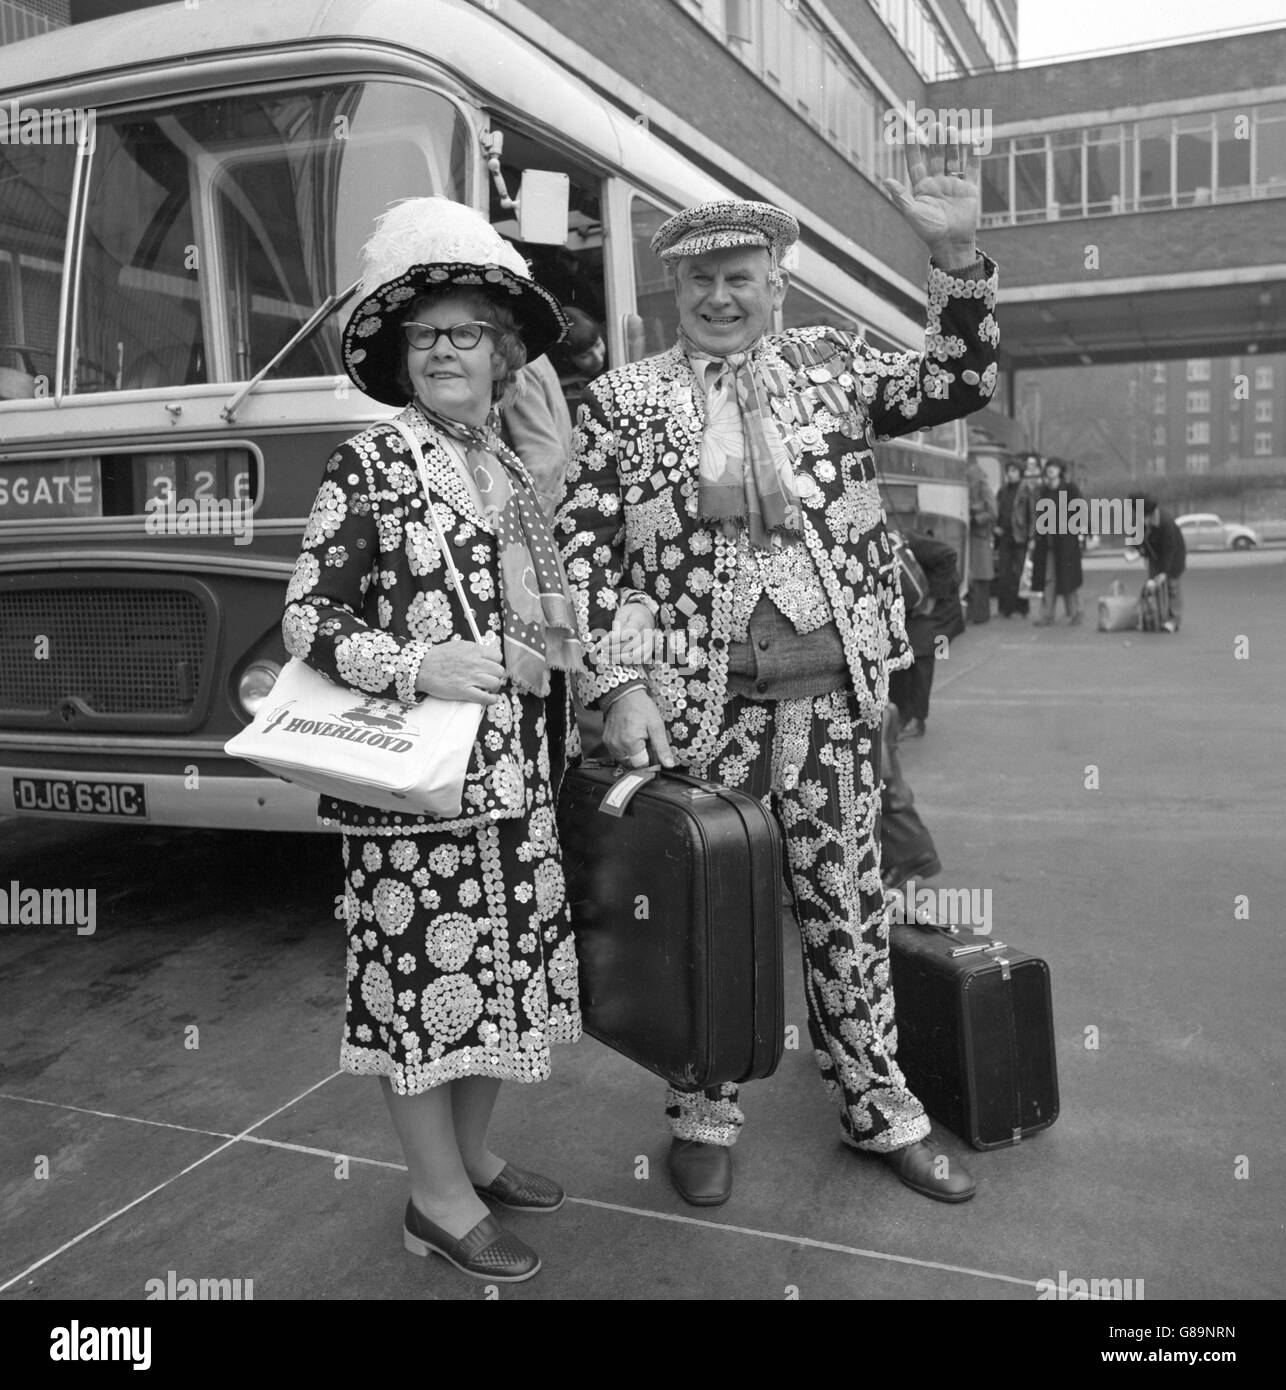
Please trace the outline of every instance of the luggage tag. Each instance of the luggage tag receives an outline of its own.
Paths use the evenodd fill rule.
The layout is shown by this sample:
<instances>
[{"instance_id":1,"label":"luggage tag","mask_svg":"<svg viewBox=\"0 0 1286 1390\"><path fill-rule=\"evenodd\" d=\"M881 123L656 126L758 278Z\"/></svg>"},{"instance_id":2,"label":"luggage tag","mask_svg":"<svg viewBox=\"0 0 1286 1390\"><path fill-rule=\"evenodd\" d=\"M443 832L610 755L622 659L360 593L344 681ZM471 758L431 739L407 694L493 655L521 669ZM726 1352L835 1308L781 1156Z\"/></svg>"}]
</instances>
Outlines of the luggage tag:
<instances>
[{"instance_id":1,"label":"luggage tag","mask_svg":"<svg viewBox=\"0 0 1286 1390\"><path fill-rule=\"evenodd\" d=\"M655 765L647 768L624 771L605 794L597 809L601 812L619 818L623 815L634 795L647 783L655 778L659 771L659 766Z\"/></svg>"}]
</instances>

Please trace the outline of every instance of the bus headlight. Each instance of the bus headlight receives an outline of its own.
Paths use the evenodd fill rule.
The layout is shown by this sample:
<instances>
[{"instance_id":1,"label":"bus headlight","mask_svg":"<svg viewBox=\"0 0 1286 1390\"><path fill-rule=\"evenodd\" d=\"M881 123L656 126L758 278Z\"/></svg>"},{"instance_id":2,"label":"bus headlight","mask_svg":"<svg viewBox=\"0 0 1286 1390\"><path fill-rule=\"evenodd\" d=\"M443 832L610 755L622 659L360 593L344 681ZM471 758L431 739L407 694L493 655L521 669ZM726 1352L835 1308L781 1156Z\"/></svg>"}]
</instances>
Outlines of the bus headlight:
<instances>
[{"instance_id":1,"label":"bus headlight","mask_svg":"<svg viewBox=\"0 0 1286 1390\"><path fill-rule=\"evenodd\" d=\"M245 711L253 717L271 691L280 673L280 666L275 662L268 660L259 660L250 664L242 674L238 683L238 697Z\"/></svg>"}]
</instances>

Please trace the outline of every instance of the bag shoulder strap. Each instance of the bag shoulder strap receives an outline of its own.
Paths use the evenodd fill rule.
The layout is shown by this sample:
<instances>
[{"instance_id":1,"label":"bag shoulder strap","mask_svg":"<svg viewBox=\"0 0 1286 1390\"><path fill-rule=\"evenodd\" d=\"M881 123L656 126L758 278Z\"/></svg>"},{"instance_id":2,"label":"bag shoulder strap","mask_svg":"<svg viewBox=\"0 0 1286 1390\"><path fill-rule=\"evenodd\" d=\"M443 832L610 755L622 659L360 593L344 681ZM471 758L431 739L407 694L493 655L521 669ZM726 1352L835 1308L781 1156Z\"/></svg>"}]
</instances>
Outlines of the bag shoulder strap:
<instances>
[{"instance_id":1,"label":"bag shoulder strap","mask_svg":"<svg viewBox=\"0 0 1286 1390\"><path fill-rule=\"evenodd\" d=\"M424 494L425 505L435 531L438 543L475 640L481 646L485 640L479 631L472 608L467 599L461 579L433 504L428 480L426 463L420 443L402 420L394 420L389 422L402 436L412 451Z\"/></svg>"}]
</instances>

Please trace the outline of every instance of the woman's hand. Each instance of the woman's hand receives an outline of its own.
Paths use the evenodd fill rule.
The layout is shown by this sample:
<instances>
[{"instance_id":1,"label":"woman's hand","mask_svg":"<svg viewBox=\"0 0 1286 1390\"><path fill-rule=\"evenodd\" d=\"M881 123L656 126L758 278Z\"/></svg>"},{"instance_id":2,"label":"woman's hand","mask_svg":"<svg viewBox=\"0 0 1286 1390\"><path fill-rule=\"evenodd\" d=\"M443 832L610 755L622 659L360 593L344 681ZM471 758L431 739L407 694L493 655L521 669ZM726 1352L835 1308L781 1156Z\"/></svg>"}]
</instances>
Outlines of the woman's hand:
<instances>
[{"instance_id":1,"label":"woman's hand","mask_svg":"<svg viewBox=\"0 0 1286 1390\"><path fill-rule=\"evenodd\" d=\"M473 702L488 706L496 702L505 674L498 643L479 644L474 642L462 641L443 643L432 648L424 657L416 681L416 689L436 698Z\"/></svg>"}]
</instances>

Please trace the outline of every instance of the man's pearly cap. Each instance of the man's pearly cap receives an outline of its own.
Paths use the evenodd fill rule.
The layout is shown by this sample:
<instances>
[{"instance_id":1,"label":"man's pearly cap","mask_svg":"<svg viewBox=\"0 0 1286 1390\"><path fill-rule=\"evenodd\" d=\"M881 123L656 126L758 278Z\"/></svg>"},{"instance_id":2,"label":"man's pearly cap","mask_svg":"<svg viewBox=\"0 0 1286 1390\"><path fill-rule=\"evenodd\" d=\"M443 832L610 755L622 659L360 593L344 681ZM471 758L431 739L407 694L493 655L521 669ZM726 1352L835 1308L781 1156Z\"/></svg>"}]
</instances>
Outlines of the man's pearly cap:
<instances>
[{"instance_id":1,"label":"man's pearly cap","mask_svg":"<svg viewBox=\"0 0 1286 1390\"><path fill-rule=\"evenodd\" d=\"M663 223L652 237L651 248L664 263L671 265L683 258L736 247L762 247L769 250L774 266L778 265L787 250L799 238L799 224L791 214L768 203L732 199L707 202L680 212Z\"/></svg>"}]
</instances>

